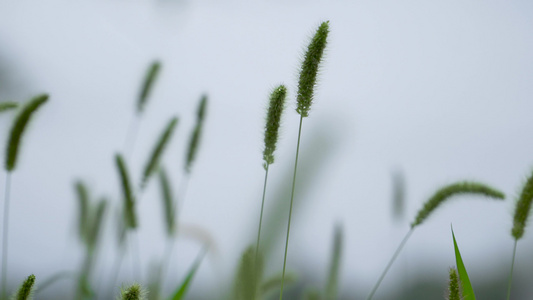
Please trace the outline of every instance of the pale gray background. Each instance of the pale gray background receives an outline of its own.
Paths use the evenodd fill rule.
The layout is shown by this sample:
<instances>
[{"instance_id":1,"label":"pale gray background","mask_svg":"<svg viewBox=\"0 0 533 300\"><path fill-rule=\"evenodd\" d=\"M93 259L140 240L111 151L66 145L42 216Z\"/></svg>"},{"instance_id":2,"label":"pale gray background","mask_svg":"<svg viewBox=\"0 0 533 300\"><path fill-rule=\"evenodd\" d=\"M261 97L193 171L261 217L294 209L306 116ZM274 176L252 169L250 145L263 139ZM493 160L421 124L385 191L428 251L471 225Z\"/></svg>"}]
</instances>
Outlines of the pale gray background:
<instances>
[{"instance_id":1,"label":"pale gray background","mask_svg":"<svg viewBox=\"0 0 533 300\"><path fill-rule=\"evenodd\" d=\"M292 227L288 264L294 270L305 264L323 279L328 262L334 223L344 223L345 239L341 289L366 293L397 245L419 207L436 188L459 179L475 179L497 186L509 196L505 203L466 199L447 204L416 231L405 250L399 263L384 282L384 289L394 287L401 272L416 273L416 266L429 265L446 280L447 268L455 264L449 224L453 223L472 280L491 275L494 268L509 267L513 242L509 234L514 200L533 164L533 37L533 4L529 1L254 1L225 0L195 1L0 1L0 100L24 100L44 91L52 96L33 121L25 138L18 168L13 176L10 254L11 281L18 282L32 271L41 279L58 270L78 268L82 255L75 234L75 199L72 184L76 178L86 179L95 194L108 196L117 202L120 194L113 156L122 146L144 71L153 58L164 62L161 75L145 114L130 165L136 179L161 128L173 114L180 115L180 125L164 160L177 186L180 179L185 147L193 122L198 98L206 91L210 97L207 121L199 154L180 221L191 226L201 226L215 239L218 252L203 264L192 289L199 293L228 283L240 254L255 234L263 177L261 162L263 124L268 93L276 84L287 83L290 95L275 163L271 168L270 195L293 163L298 121L294 102L298 69L305 45L321 21L330 20L330 38L311 115L304 122L302 154L311 153L312 140L318 136L323 151L331 154L301 201ZM140 205L143 269L162 252L163 236L157 185L153 181ZM391 217L391 173L400 168L406 176L408 204L404 223L393 223ZM196 254L199 245L187 237L178 241L179 261L173 275L179 279ZM518 247L518 261L529 260L533 242L531 227ZM284 245L279 242L268 272L280 272ZM109 230L101 268L109 266L114 258ZM1 140L6 141L11 116L1 115ZM123 275L126 281L130 264L126 263ZM519 262L515 270L527 272Z\"/></svg>"}]
</instances>

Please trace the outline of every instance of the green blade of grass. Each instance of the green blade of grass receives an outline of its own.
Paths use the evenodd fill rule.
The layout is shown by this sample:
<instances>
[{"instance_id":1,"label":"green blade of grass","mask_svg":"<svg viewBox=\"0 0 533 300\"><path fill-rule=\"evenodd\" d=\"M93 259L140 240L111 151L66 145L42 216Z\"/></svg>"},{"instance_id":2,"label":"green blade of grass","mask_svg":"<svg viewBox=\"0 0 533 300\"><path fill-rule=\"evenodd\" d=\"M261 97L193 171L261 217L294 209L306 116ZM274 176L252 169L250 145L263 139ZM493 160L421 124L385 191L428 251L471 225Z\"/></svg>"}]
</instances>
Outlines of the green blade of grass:
<instances>
[{"instance_id":1,"label":"green blade of grass","mask_svg":"<svg viewBox=\"0 0 533 300\"><path fill-rule=\"evenodd\" d=\"M207 252L207 248L204 247L199 254L191 268L187 274L184 280L181 284L176 290L172 297L168 299L173 300L179 300L184 299L184 298L193 278L199 267L202 260Z\"/></svg>"},{"instance_id":2,"label":"green blade of grass","mask_svg":"<svg viewBox=\"0 0 533 300\"><path fill-rule=\"evenodd\" d=\"M456 260L457 272L458 270L463 296L463 300L476 300L475 296L474 291L472 287L465 267L458 247L452 227L452 234L454 245L455 254Z\"/></svg>"}]
</instances>

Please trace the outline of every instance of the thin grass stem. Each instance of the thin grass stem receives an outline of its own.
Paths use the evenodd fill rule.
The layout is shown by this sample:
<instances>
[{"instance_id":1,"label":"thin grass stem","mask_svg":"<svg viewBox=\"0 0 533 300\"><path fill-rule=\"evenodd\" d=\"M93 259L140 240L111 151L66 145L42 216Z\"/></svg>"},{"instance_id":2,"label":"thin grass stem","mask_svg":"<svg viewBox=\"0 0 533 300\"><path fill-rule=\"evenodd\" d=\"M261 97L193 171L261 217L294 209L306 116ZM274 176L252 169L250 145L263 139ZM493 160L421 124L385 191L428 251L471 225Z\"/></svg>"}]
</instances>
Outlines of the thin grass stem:
<instances>
[{"instance_id":1,"label":"thin grass stem","mask_svg":"<svg viewBox=\"0 0 533 300\"><path fill-rule=\"evenodd\" d=\"M516 253L518 239L515 239L514 247L513 251L511 267L509 278L508 289L507 294L507 298L505 299L509 300L510 298L512 281L513 275L514 265Z\"/></svg>"},{"instance_id":2,"label":"thin grass stem","mask_svg":"<svg viewBox=\"0 0 533 300\"><path fill-rule=\"evenodd\" d=\"M294 172L293 177L291 197L290 204L288 221L286 237L285 251L284 256L284 260L282 274L281 286L280 295L280 300L282 300L283 294L284 282L285 276L286 264L288 248L290 229L292 213L294 195L295 191L295 184L297 172L297 168L299 153L300 142L301 136L301 132L303 119L303 115L301 115L300 118L299 128L296 153Z\"/></svg>"},{"instance_id":3,"label":"thin grass stem","mask_svg":"<svg viewBox=\"0 0 533 300\"><path fill-rule=\"evenodd\" d=\"M256 245L255 254L255 261L257 264L257 260L259 251L260 239L262 224L264 206L266 191L268 176L269 164L266 164L265 171L264 188L263 186L262 201L260 215L258 232Z\"/></svg>"},{"instance_id":4,"label":"thin grass stem","mask_svg":"<svg viewBox=\"0 0 533 300\"><path fill-rule=\"evenodd\" d=\"M2 295L1 299L7 299L7 277L8 265L7 267L8 259L8 235L9 219L10 197L11 173L8 171L6 175L5 186L4 209L3 224L2 254L2 291L1 295Z\"/></svg>"},{"instance_id":5,"label":"thin grass stem","mask_svg":"<svg viewBox=\"0 0 533 300\"><path fill-rule=\"evenodd\" d=\"M408 240L412 234L414 230L413 226L403 239L385 268L372 290L367 298L367 300L371 300L381 283L391 267L403 248Z\"/></svg>"}]
</instances>

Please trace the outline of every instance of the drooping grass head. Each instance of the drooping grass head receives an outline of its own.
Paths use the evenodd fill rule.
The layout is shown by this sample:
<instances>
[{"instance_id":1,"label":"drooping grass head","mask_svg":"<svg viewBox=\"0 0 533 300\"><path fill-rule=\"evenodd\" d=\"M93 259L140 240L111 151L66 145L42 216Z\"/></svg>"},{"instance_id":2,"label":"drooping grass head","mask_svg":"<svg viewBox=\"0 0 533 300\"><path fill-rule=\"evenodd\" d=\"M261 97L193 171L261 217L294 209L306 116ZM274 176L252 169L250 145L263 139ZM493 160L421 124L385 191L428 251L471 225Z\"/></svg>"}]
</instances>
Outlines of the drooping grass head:
<instances>
[{"instance_id":1,"label":"drooping grass head","mask_svg":"<svg viewBox=\"0 0 533 300\"><path fill-rule=\"evenodd\" d=\"M493 188L483 184L475 182L460 182L451 184L440 189L429 199L419 211L415 219L411 225L411 228L421 224L436 208L446 200L453 196L463 194L468 194L481 195L495 199L504 199L505 195L501 192Z\"/></svg>"},{"instance_id":2,"label":"drooping grass head","mask_svg":"<svg viewBox=\"0 0 533 300\"><path fill-rule=\"evenodd\" d=\"M518 200L516 204L513 222L513 227L511 232L513 237L517 240L523 236L528 217L531 209L531 205L533 200L533 173L527 180L522 190Z\"/></svg>"},{"instance_id":3,"label":"drooping grass head","mask_svg":"<svg viewBox=\"0 0 533 300\"><path fill-rule=\"evenodd\" d=\"M143 112L148 99L158 75L162 64L158 61L154 61L150 66L145 76L145 78L139 97L137 105L137 113L139 114Z\"/></svg>"},{"instance_id":4,"label":"drooping grass head","mask_svg":"<svg viewBox=\"0 0 533 300\"><path fill-rule=\"evenodd\" d=\"M308 47L300 71L298 86L297 103L297 107L296 111L303 117L307 117L312 103L315 85L320 63L327 43L327 38L329 31L329 20L321 24L317 30Z\"/></svg>"},{"instance_id":5,"label":"drooping grass head","mask_svg":"<svg viewBox=\"0 0 533 300\"><path fill-rule=\"evenodd\" d=\"M31 117L36 110L43 104L48 100L48 95L43 94L35 97L28 102L22 109L16 118L10 133L9 140L7 146L5 166L6 170L9 172L13 171L16 167L17 157L19 151L21 139L25 129Z\"/></svg>"},{"instance_id":6,"label":"drooping grass head","mask_svg":"<svg viewBox=\"0 0 533 300\"><path fill-rule=\"evenodd\" d=\"M263 153L264 166L266 170L267 165L274 163L274 155L278 138L278 133L281 121L281 117L285 106L285 101L287 93L287 89L284 85L280 85L271 92L265 128L264 141L265 147Z\"/></svg>"}]
</instances>

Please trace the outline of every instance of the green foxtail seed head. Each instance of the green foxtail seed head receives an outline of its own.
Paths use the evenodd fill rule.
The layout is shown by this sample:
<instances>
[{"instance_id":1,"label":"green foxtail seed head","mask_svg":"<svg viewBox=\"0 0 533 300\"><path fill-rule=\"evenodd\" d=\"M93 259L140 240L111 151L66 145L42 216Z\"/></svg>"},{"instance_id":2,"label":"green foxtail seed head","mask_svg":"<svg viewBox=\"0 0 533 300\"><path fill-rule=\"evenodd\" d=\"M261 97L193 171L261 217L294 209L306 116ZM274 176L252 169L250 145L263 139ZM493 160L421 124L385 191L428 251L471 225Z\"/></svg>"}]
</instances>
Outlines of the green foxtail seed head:
<instances>
[{"instance_id":1,"label":"green foxtail seed head","mask_svg":"<svg viewBox=\"0 0 533 300\"><path fill-rule=\"evenodd\" d=\"M122 188L124 203L123 211L125 224L127 229L133 229L137 227L137 220L135 212L135 201L127 169L126 165L123 158L119 153L115 157L116 164L118 169Z\"/></svg>"},{"instance_id":2,"label":"green foxtail seed head","mask_svg":"<svg viewBox=\"0 0 533 300\"><path fill-rule=\"evenodd\" d=\"M460 300L461 298L460 293L459 282L459 278L457 272L455 268L451 268L449 272L449 287L448 300Z\"/></svg>"},{"instance_id":3,"label":"green foxtail seed head","mask_svg":"<svg viewBox=\"0 0 533 300\"><path fill-rule=\"evenodd\" d=\"M319 67L327 42L327 38L329 31L329 20L321 24L317 30L308 47L301 67L298 85L297 103L297 107L296 111L303 117L307 117L313 100L314 88L316 84L316 79Z\"/></svg>"},{"instance_id":4,"label":"green foxtail seed head","mask_svg":"<svg viewBox=\"0 0 533 300\"><path fill-rule=\"evenodd\" d=\"M263 152L264 168L266 169L268 165L274 163L274 155L278 138L278 133L281 121L281 117L285 106L285 101L287 93L287 89L284 85L280 85L272 91L270 96L269 105L265 127L265 131L264 140L265 147Z\"/></svg>"},{"instance_id":5,"label":"green foxtail seed head","mask_svg":"<svg viewBox=\"0 0 533 300\"><path fill-rule=\"evenodd\" d=\"M48 95L44 94L35 97L26 104L22 109L18 115L12 127L9 139L7 146L5 166L6 170L10 172L14 170L16 166L17 156L20 145L21 138L25 128L30 118L37 109L48 100Z\"/></svg>"},{"instance_id":6,"label":"green foxtail seed head","mask_svg":"<svg viewBox=\"0 0 533 300\"><path fill-rule=\"evenodd\" d=\"M162 168L160 168L159 173L160 185L162 194L165 222L167 234L169 237L173 236L175 229L175 206L171 186L169 182L168 177L166 171Z\"/></svg>"},{"instance_id":7,"label":"green foxtail seed head","mask_svg":"<svg viewBox=\"0 0 533 300\"><path fill-rule=\"evenodd\" d=\"M96 209L91 218L91 225L89 229L88 236L88 246L91 250L95 249L98 243L103 221L104 217L107 207L107 199L103 199L98 202Z\"/></svg>"},{"instance_id":8,"label":"green foxtail seed head","mask_svg":"<svg viewBox=\"0 0 533 300\"><path fill-rule=\"evenodd\" d=\"M475 182L457 182L459 183L452 184L438 190L424 205L419 211L413 223L411 224L411 228L421 224L441 203L453 196L463 194L483 195L491 198L503 200L505 195L501 192L486 185Z\"/></svg>"},{"instance_id":9,"label":"green foxtail seed head","mask_svg":"<svg viewBox=\"0 0 533 300\"><path fill-rule=\"evenodd\" d=\"M190 173L192 166L197 154L198 150L199 143L201 135L206 112L207 100L208 100L207 95L203 95L201 99L198 107L197 116L197 121L194 129L191 135L188 149L185 167L186 172Z\"/></svg>"},{"instance_id":10,"label":"green foxtail seed head","mask_svg":"<svg viewBox=\"0 0 533 300\"><path fill-rule=\"evenodd\" d=\"M249 246L245 251L241 257L234 284L234 295L232 299L237 300L249 300L258 299L259 291L260 293L259 285L262 281L263 265L263 260L261 255L258 256L256 264L255 255L255 247Z\"/></svg>"},{"instance_id":11,"label":"green foxtail seed head","mask_svg":"<svg viewBox=\"0 0 533 300\"><path fill-rule=\"evenodd\" d=\"M151 154L150 158L147 163L144 170L141 184L141 188L144 188L147 182L150 177L157 169L162 155L165 148L169 141L178 122L178 117L173 117L169 122L166 127L164 131L161 135Z\"/></svg>"},{"instance_id":12,"label":"green foxtail seed head","mask_svg":"<svg viewBox=\"0 0 533 300\"><path fill-rule=\"evenodd\" d=\"M16 294L14 295L13 299L16 300L28 300L32 298L33 287L35 282L35 276L32 274L25 280L19 288Z\"/></svg>"},{"instance_id":13,"label":"green foxtail seed head","mask_svg":"<svg viewBox=\"0 0 533 300\"><path fill-rule=\"evenodd\" d=\"M145 299L145 292L139 284L134 284L126 288L121 290L121 300L141 300Z\"/></svg>"},{"instance_id":14,"label":"green foxtail seed head","mask_svg":"<svg viewBox=\"0 0 533 300\"><path fill-rule=\"evenodd\" d=\"M88 234L87 236L89 225L89 196L87 188L82 181L78 181L75 185L78 201L79 210L78 221L78 231L79 237L83 242L88 243Z\"/></svg>"},{"instance_id":15,"label":"green foxtail seed head","mask_svg":"<svg viewBox=\"0 0 533 300\"><path fill-rule=\"evenodd\" d=\"M2 112L14 109L18 107L18 103L14 102L4 102L0 103L0 112Z\"/></svg>"},{"instance_id":16,"label":"green foxtail seed head","mask_svg":"<svg viewBox=\"0 0 533 300\"><path fill-rule=\"evenodd\" d=\"M137 113L142 113L152 89L155 81L159 73L161 66L160 62L156 61L151 64L146 74L145 78L139 97L137 105Z\"/></svg>"},{"instance_id":17,"label":"green foxtail seed head","mask_svg":"<svg viewBox=\"0 0 533 300\"><path fill-rule=\"evenodd\" d=\"M519 198L516 204L514 216L512 232L512 236L517 240L523 236L529 213L531 208L531 204L533 200L533 173L527 180L522 190Z\"/></svg>"}]
</instances>

